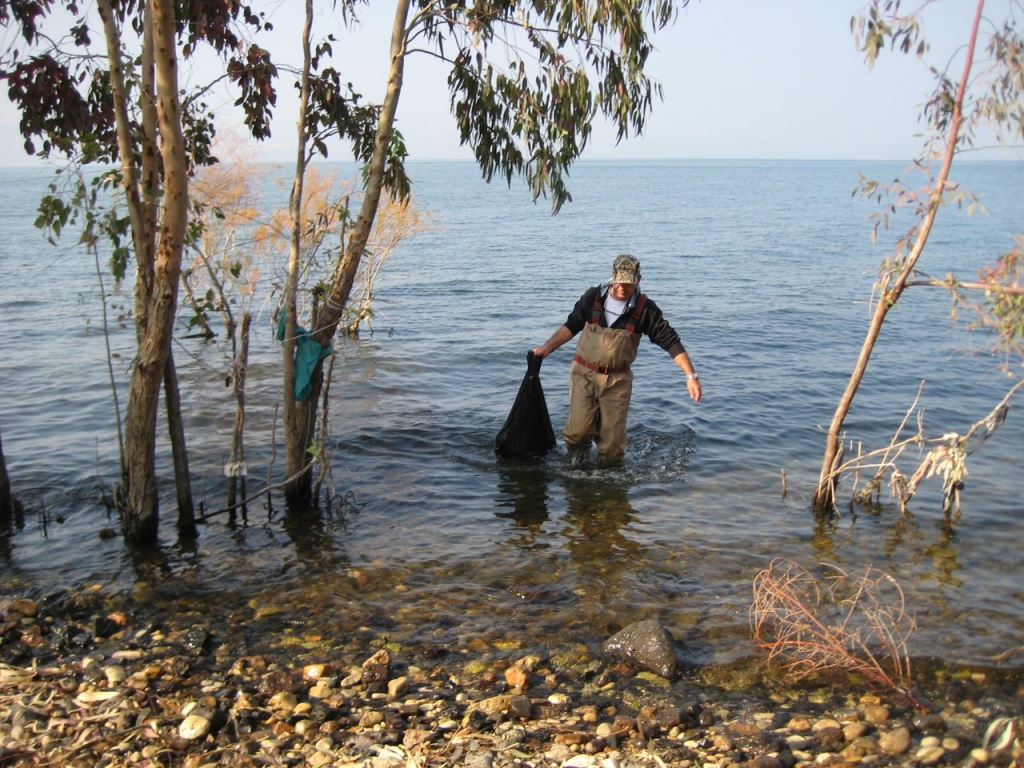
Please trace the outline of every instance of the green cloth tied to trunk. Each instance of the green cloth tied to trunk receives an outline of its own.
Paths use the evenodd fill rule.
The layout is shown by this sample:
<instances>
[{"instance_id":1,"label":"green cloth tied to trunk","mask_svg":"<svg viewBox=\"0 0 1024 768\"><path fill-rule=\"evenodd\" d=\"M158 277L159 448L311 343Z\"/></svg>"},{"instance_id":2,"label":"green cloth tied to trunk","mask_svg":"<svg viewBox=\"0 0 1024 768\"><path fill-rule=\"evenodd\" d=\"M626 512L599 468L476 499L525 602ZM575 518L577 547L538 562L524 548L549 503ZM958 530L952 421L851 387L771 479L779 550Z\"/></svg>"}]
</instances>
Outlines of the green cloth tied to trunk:
<instances>
[{"instance_id":1,"label":"green cloth tied to trunk","mask_svg":"<svg viewBox=\"0 0 1024 768\"><path fill-rule=\"evenodd\" d=\"M296 400L305 400L310 396L312 388L312 378L318 363L332 353L334 345L330 344L324 346L314 340L310 332L300 326L296 325L295 370L295 381L294 388ZM286 322L286 312L281 312L277 332L277 339L283 341L285 336Z\"/></svg>"}]
</instances>

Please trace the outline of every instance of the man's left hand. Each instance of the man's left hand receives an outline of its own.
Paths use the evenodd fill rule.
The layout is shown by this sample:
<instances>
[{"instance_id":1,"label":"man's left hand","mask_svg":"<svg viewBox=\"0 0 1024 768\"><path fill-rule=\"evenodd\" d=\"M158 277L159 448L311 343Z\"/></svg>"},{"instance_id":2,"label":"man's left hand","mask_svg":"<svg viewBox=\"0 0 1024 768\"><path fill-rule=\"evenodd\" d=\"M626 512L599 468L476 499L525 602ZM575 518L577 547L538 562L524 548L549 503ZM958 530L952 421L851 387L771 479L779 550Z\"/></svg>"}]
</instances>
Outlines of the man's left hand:
<instances>
[{"instance_id":1,"label":"man's left hand","mask_svg":"<svg viewBox=\"0 0 1024 768\"><path fill-rule=\"evenodd\" d=\"M695 403L699 403L702 395L702 390L700 382L698 379L687 379L687 388L690 396Z\"/></svg>"}]
</instances>

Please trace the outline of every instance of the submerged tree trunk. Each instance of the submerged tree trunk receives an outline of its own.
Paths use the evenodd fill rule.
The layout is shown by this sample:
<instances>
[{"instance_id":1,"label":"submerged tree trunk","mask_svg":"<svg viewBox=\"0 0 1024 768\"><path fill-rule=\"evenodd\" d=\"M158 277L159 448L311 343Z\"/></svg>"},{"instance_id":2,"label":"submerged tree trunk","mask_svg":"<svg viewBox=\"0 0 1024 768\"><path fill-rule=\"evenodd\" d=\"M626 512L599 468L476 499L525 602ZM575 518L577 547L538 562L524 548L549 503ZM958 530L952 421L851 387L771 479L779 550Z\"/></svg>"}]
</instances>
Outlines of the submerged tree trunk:
<instances>
[{"instance_id":1,"label":"submerged tree trunk","mask_svg":"<svg viewBox=\"0 0 1024 768\"><path fill-rule=\"evenodd\" d=\"M243 501L246 497L244 434L246 397L245 392L250 332L252 316L250 312L244 312L242 318L240 347L233 367L232 380L233 390L236 400L236 410L231 452L229 463L231 468L228 489L227 504L233 517L239 494Z\"/></svg>"},{"instance_id":2,"label":"submerged tree trunk","mask_svg":"<svg viewBox=\"0 0 1024 768\"><path fill-rule=\"evenodd\" d=\"M8 473L2 447L2 440L0 440L0 533L9 530L21 515L21 505L12 492Z\"/></svg>"},{"instance_id":3,"label":"submerged tree trunk","mask_svg":"<svg viewBox=\"0 0 1024 768\"><path fill-rule=\"evenodd\" d=\"M963 102L969 80L984 0L978 0L975 17L966 55L966 60L952 108L942 165L930 191L929 201L909 254L899 265L898 271L885 275L871 322L853 371L831 421L817 487L812 502L813 511L824 514L834 509L841 450L842 428L862 379L872 352L888 312L893 308L905 289L928 239L943 197L956 149L963 118Z\"/></svg>"},{"instance_id":4,"label":"submerged tree trunk","mask_svg":"<svg viewBox=\"0 0 1024 768\"><path fill-rule=\"evenodd\" d=\"M164 377L164 390L168 427L171 442L178 510L177 525L179 535L186 538L196 536L195 516L185 432L182 416L180 395L173 352L169 352Z\"/></svg>"}]
</instances>

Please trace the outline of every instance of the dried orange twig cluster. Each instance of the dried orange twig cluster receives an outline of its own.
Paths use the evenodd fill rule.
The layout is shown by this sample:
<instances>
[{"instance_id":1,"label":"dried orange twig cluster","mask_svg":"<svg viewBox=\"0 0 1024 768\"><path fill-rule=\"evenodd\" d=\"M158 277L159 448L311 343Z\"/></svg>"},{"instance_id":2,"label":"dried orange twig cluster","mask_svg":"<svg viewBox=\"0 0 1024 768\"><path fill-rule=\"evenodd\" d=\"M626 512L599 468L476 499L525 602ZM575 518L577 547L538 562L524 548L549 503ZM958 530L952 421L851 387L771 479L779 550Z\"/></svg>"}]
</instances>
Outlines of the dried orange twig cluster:
<instances>
[{"instance_id":1,"label":"dried orange twig cluster","mask_svg":"<svg viewBox=\"0 0 1024 768\"><path fill-rule=\"evenodd\" d=\"M769 652L768 661L781 669L792 682L814 674L837 671L859 675L874 686L895 692L917 708L922 705L911 692L912 669L906 642L916 626L907 609L903 590L891 576L871 566L850 574L835 566L822 565L827 572L822 578L817 578L797 563L777 557L755 577L750 615L754 641Z\"/></svg>"}]
</instances>

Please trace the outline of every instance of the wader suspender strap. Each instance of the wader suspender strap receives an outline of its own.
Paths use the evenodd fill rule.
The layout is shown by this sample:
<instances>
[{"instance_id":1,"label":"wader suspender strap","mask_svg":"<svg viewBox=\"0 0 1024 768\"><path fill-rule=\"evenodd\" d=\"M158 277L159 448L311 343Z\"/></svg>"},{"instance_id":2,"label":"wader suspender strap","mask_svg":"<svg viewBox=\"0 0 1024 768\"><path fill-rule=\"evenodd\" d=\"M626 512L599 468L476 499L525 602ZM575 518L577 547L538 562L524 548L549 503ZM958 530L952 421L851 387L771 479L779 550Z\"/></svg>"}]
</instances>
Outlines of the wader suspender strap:
<instances>
[{"instance_id":1,"label":"wader suspender strap","mask_svg":"<svg viewBox=\"0 0 1024 768\"><path fill-rule=\"evenodd\" d=\"M631 333L636 333L639 325L644 308L648 298L644 294L640 294L626 324L626 330Z\"/></svg>"},{"instance_id":2,"label":"wader suspender strap","mask_svg":"<svg viewBox=\"0 0 1024 768\"><path fill-rule=\"evenodd\" d=\"M600 326L601 324L601 318L604 308L601 291L598 291L592 310L590 322L593 324Z\"/></svg>"},{"instance_id":3,"label":"wader suspender strap","mask_svg":"<svg viewBox=\"0 0 1024 768\"><path fill-rule=\"evenodd\" d=\"M635 333L640 322L647 299L646 294L638 294L636 302L628 318L625 328L629 333ZM595 299L590 322L600 326L601 322L601 318L604 310L604 304L600 290Z\"/></svg>"}]
</instances>

